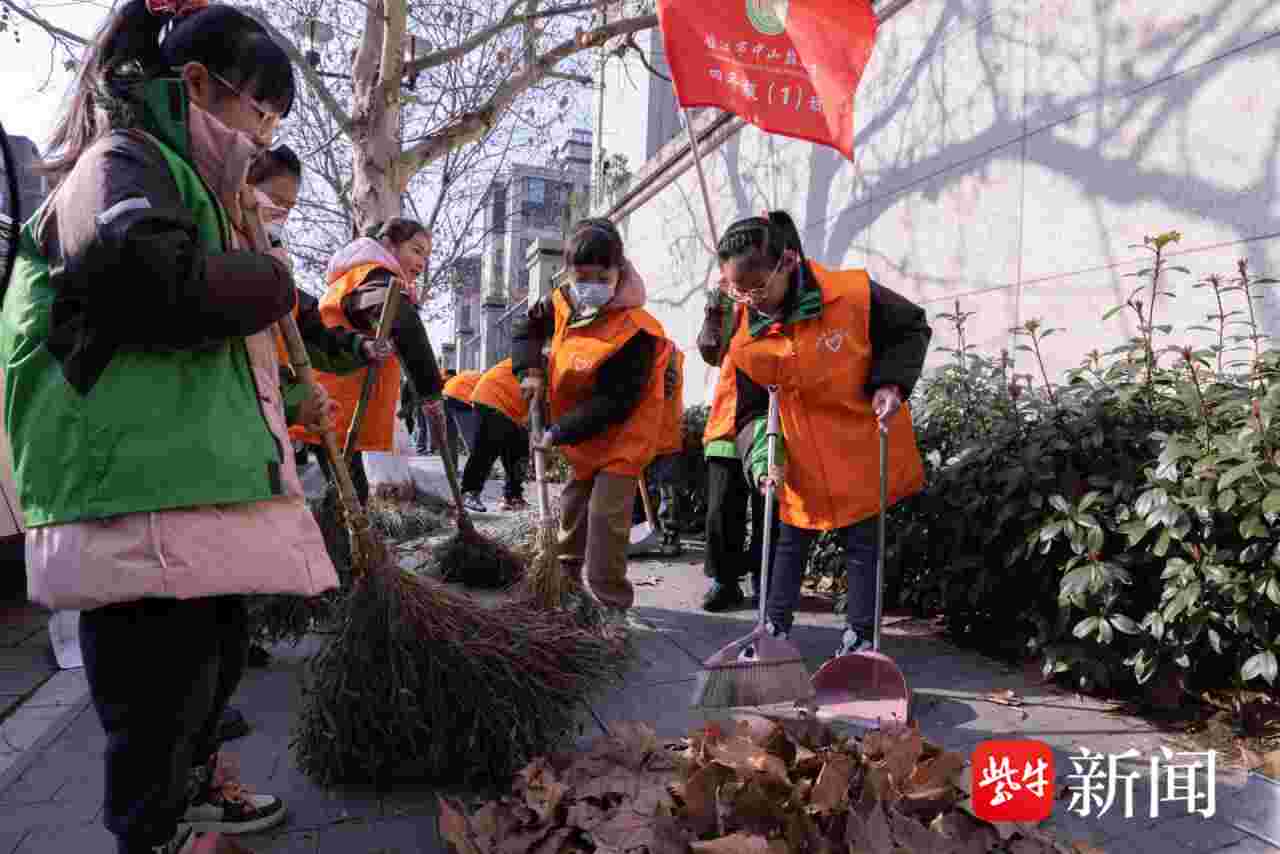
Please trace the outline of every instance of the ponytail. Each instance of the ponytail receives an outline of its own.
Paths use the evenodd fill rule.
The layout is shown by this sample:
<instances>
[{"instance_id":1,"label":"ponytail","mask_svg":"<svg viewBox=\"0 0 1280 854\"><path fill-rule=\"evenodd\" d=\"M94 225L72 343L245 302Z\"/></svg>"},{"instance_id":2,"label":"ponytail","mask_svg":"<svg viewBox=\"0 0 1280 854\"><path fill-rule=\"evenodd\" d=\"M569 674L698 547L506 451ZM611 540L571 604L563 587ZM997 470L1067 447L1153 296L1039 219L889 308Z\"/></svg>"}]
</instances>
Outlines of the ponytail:
<instances>
[{"instance_id":1,"label":"ponytail","mask_svg":"<svg viewBox=\"0 0 1280 854\"><path fill-rule=\"evenodd\" d=\"M86 149L110 130L139 124L143 89L151 80L174 77L175 69L197 61L241 91L288 114L296 94L292 66L287 54L257 21L227 4L206 5L202 0L129 0L109 16L84 56L65 110L54 125L49 146L50 155L41 165L41 171L62 180Z\"/></svg>"},{"instance_id":2,"label":"ponytail","mask_svg":"<svg viewBox=\"0 0 1280 854\"><path fill-rule=\"evenodd\" d=\"M426 228L416 220L402 217L394 217L388 220L376 223L366 228L361 236L378 240L387 240L394 246L398 246L412 239L418 235L427 233Z\"/></svg>"}]
</instances>

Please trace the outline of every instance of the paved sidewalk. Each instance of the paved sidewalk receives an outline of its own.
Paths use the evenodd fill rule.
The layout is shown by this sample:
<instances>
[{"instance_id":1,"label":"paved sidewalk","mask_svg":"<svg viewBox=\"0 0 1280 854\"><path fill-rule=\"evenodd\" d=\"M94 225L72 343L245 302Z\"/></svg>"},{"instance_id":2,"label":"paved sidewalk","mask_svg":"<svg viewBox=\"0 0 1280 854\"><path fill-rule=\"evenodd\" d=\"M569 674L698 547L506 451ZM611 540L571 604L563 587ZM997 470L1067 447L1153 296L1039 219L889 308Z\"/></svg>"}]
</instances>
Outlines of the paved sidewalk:
<instances>
[{"instance_id":1,"label":"paved sidewalk","mask_svg":"<svg viewBox=\"0 0 1280 854\"><path fill-rule=\"evenodd\" d=\"M1150 818L1149 758L1161 748L1161 736L1144 722L1111 712L1105 704L1042 686L1003 665L946 643L917 622L902 619L887 621L883 649L898 661L915 693L915 713L927 738L964 753L983 739L1027 737L1045 741L1054 746L1058 784L1065 785L1076 770L1068 758L1082 747L1108 755L1136 749L1140 757L1127 767L1140 775L1133 788L1133 817L1126 819L1123 787L1106 815L1082 817L1068 812L1069 799L1059 800L1047 827L1065 841L1086 839L1111 854L1220 851L1241 854L1280 851L1280 828L1268 827L1280 810L1248 794L1259 789L1241 773L1220 769L1216 779L1217 815L1209 820L1188 813L1184 803L1161 803L1158 818ZM436 829L435 792L425 787L402 787L386 797L365 789L320 790L295 768L288 746L303 661L316 642L310 640L297 648L280 648L270 668L250 671L233 702L244 711L254 731L227 748L239 754L245 782L286 799L291 817L280 831L246 840L255 852L343 852L347 854L445 851ZM745 611L726 616L710 616L697 609L705 586L700 553L693 551L681 559L634 561L629 575L637 583L638 613L649 628L635 634L640 657L625 685L594 703L584 721L587 736L618 720L647 720L665 736L679 736L705 718L687 707L699 663L729 640L750 631L754 615ZM73 697L75 673L58 674L64 693L55 725L0 780L0 852L109 852L113 841L100 824L102 731L83 697ZM805 600L793 636L813 668L830 654L840 634L840 621L823 602ZM414 468L433 492L446 494L437 458L415 461ZM1021 707L1003 705L986 698L1000 689L1012 689L1024 699Z\"/></svg>"}]
</instances>

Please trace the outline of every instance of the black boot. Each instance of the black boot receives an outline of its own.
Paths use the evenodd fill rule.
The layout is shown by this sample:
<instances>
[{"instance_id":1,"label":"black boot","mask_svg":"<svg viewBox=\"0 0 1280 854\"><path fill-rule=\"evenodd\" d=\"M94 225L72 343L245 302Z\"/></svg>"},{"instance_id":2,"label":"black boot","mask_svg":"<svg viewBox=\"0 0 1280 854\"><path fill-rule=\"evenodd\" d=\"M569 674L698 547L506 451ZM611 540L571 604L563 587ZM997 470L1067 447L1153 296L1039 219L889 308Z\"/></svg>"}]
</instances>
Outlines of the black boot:
<instances>
[{"instance_id":1,"label":"black boot","mask_svg":"<svg viewBox=\"0 0 1280 854\"><path fill-rule=\"evenodd\" d=\"M702 605L703 609L709 612L716 613L739 609L744 605L746 600L738 584L714 582L704 597Z\"/></svg>"}]
</instances>

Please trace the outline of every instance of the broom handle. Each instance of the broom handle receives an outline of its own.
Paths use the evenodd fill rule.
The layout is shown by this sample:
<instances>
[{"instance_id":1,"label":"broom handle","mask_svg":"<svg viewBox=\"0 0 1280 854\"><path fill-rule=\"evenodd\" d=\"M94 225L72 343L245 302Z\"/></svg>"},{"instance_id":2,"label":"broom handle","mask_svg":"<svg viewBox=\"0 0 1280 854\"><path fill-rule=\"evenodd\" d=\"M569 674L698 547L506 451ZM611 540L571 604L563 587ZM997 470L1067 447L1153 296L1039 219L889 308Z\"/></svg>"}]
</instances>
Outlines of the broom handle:
<instances>
[{"instance_id":1,"label":"broom handle","mask_svg":"<svg viewBox=\"0 0 1280 854\"><path fill-rule=\"evenodd\" d=\"M349 464L352 458L357 438L371 395L373 387L382 366L380 362L375 361L368 365L360 396L351 420L343 449L343 457ZM380 344L385 342L389 336L398 306L400 297L400 281L393 278L388 288L388 293L381 312L376 332L376 341Z\"/></svg>"},{"instance_id":2,"label":"broom handle","mask_svg":"<svg viewBox=\"0 0 1280 854\"><path fill-rule=\"evenodd\" d=\"M643 470L638 477L638 483L641 494L642 502L646 516L647 521L650 527L651 531L657 531L658 527L647 488L647 483Z\"/></svg>"},{"instance_id":3,"label":"broom handle","mask_svg":"<svg viewBox=\"0 0 1280 854\"><path fill-rule=\"evenodd\" d=\"M873 635L873 649L878 652L880 647L884 576L886 524L888 436L886 428L878 427L877 431L879 440L879 514L877 522L877 563L875 613L875 619Z\"/></svg>"},{"instance_id":4,"label":"broom handle","mask_svg":"<svg viewBox=\"0 0 1280 854\"><path fill-rule=\"evenodd\" d=\"M716 244L718 231L705 175L701 161L700 150L696 135L694 131L692 117L688 109L684 109L684 114L687 133L700 186L711 234L711 244L713 248Z\"/></svg>"},{"instance_id":5,"label":"broom handle","mask_svg":"<svg viewBox=\"0 0 1280 854\"><path fill-rule=\"evenodd\" d=\"M551 516L549 493L546 477L546 452L540 445L544 432L543 395L540 391L530 402L529 418L532 437L537 444L534 451L535 478L537 483L540 520L546 522Z\"/></svg>"},{"instance_id":6,"label":"broom handle","mask_svg":"<svg viewBox=\"0 0 1280 854\"><path fill-rule=\"evenodd\" d=\"M769 478L766 488L764 506L764 518L761 525L762 534L760 604L760 626L765 626L771 564L770 553L772 534L772 521L776 484ZM770 386L768 390L769 398L767 429L767 464L771 470L776 463L776 442L779 431L779 402L777 386Z\"/></svg>"},{"instance_id":7,"label":"broom handle","mask_svg":"<svg viewBox=\"0 0 1280 854\"><path fill-rule=\"evenodd\" d=\"M367 561L372 552L368 519L360 506L345 458L340 453L334 433L328 429L321 431L324 451L328 456L348 525L352 529L353 575L358 577L368 569ZM284 340L292 368L299 382L313 388L316 384L314 373L293 313L289 311L277 321L277 327ZM256 251L263 252L269 244L256 208L242 205L242 212Z\"/></svg>"},{"instance_id":8,"label":"broom handle","mask_svg":"<svg viewBox=\"0 0 1280 854\"><path fill-rule=\"evenodd\" d=\"M460 531L472 531L474 528L465 507L455 463L450 454L442 453L441 458L457 511L458 515L458 527Z\"/></svg>"}]
</instances>

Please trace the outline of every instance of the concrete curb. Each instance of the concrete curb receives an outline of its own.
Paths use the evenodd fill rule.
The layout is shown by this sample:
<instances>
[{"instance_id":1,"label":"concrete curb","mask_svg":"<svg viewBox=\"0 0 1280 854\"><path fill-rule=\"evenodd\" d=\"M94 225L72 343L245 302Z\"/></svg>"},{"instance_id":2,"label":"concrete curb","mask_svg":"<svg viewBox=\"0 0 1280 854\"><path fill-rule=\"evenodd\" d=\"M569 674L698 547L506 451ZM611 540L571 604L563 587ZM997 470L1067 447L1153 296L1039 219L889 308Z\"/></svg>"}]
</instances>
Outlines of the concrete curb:
<instances>
[{"instance_id":1,"label":"concrete curb","mask_svg":"<svg viewBox=\"0 0 1280 854\"><path fill-rule=\"evenodd\" d=\"M48 680L0 726L0 732L7 741L15 736L26 745L11 753L0 753L0 798L20 779L47 747L64 733L91 702L87 681L82 669L58 671Z\"/></svg>"}]
</instances>

